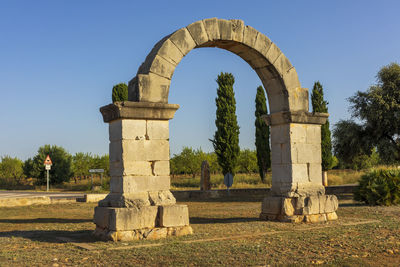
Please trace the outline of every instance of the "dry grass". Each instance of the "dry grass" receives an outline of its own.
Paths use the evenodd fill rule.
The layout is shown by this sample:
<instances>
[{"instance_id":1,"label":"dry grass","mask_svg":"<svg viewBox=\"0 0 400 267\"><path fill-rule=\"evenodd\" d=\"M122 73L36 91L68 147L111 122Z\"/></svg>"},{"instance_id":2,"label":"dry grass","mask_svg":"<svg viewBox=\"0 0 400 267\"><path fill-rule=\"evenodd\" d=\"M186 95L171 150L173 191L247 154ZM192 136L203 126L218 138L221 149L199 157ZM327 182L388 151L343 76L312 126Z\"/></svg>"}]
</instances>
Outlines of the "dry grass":
<instances>
[{"instance_id":1,"label":"dry grass","mask_svg":"<svg viewBox=\"0 0 400 267\"><path fill-rule=\"evenodd\" d=\"M316 225L283 223L259 221L260 202L249 199L221 199L207 202L188 202L190 213L190 221L195 233L190 236L149 241L121 242L117 243L97 241L90 235L94 228L92 221L94 204L62 204L47 206L37 206L10 208L0 208L0 266L53 266L91 266L96 265L121 266L219 266L303 265L320 264L331 266L400 266L400 207L370 207L350 202L342 202L338 212L339 221ZM62 242L59 237L69 240L74 242Z\"/></svg>"},{"instance_id":2,"label":"dry grass","mask_svg":"<svg viewBox=\"0 0 400 267\"><path fill-rule=\"evenodd\" d=\"M363 175L367 172L365 170L359 171L357 171L349 169L342 169L340 170L332 170L328 171L328 184L331 185L337 185L352 184L356 184L362 175Z\"/></svg>"}]
</instances>

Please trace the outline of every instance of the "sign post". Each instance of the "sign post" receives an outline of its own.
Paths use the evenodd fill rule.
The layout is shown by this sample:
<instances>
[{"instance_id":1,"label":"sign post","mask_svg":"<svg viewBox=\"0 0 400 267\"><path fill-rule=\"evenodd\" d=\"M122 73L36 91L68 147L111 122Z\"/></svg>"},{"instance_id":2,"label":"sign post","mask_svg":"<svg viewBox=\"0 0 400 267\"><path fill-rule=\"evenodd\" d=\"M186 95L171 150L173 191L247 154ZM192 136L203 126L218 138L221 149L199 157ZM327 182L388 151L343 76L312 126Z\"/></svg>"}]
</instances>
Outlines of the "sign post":
<instances>
[{"instance_id":1,"label":"sign post","mask_svg":"<svg viewBox=\"0 0 400 267\"><path fill-rule=\"evenodd\" d=\"M44 162L45 168L45 169L47 172L47 190L46 190L48 193L49 189L49 170L51 169L52 163L51 159L50 158L48 154Z\"/></svg>"}]
</instances>

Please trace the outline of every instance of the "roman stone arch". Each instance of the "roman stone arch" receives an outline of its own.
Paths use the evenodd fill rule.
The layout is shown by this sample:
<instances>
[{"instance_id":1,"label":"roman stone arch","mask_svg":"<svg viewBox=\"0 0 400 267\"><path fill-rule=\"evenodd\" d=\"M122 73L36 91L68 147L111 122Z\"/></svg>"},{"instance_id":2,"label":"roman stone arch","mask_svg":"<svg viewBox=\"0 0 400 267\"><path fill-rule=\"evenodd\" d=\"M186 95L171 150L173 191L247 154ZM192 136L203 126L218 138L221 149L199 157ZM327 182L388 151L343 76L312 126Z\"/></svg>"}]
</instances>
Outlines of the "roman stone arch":
<instances>
[{"instance_id":1,"label":"roman stone arch","mask_svg":"<svg viewBox=\"0 0 400 267\"><path fill-rule=\"evenodd\" d=\"M308 89L301 88L296 70L282 52L268 37L249 26L245 26L242 20L228 20L213 18L195 22L165 37L155 45L138 70L136 75L129 83L129 101L114 103L100 108L104 121L109 123L110 192L95 209L94 221L96 225L95 234L103 238L117 241L148 238L160 238L172 235L184 235L192 232L189 222L189 212L186 205L178 205L170 190L169 147L169 122L180 105L167 103L171 79L176 67L185 55L195 48L208 47L217 47L230 51L243 59L256 71L266 90L271 114L264 118L271 129L272 171L272 187L262 204L260 219L296 222L318 222L336 219L337 200L335 196L325 195L325 189L322 183L321 156L321 127L326 121L328 114L308 112Z\"/></svg>"},{"instance_id":2,"label":"roman stone arch","mask_svg":"<svg viewBox=\"0 0 400 267\"><path fill-rule=\"evenodd\" d=\"M243 59L255 70L266 89L271 113L282 111L308 111L308 90L301 88L297 73L295 69L290 62L277 46L268 37L249 26L245 26L242 20L228 20L212 18L195 22L165 37L154 46L144 62L139 68L137 74L129 84L129 101L168 103L168 96L171 78L176 67L182 59L186 55L193 49L205 47L216 47L230 51Z\"/></svg>"}]
</instances>

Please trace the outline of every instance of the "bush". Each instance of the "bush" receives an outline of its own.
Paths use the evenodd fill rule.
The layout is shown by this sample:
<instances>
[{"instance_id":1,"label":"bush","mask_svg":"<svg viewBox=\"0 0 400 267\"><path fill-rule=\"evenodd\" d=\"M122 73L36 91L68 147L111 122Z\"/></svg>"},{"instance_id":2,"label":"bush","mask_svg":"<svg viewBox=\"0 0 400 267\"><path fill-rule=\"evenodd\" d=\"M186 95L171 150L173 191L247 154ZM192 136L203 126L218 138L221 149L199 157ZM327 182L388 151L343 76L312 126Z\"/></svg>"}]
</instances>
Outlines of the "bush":
<instances>
[{"instance_id":1,"label":"bush","mask_svg":"<svg viewBox=\"0 0 400 267\"><path fill-rule=\"evenodd\" d=\"M386 169L382 169L378 170L374 170L362 176L359 182L359 186L356 190L354 194L354 198L355 200L364 202L370 205L382 205L386 206L400 204L400 170Z\"/></svg>"},{"instance_id":2,"label":"bush","mask_svg":"<svg viewBox=\"0 0 400 267\"><path fill-rule=\"evenodd\" d=\"M116 85L115 85L112 90L112 101L113 103L119 101L127 101L128 99L128 86L124 83L120 83Z\"/></svg>"}]
</instances>

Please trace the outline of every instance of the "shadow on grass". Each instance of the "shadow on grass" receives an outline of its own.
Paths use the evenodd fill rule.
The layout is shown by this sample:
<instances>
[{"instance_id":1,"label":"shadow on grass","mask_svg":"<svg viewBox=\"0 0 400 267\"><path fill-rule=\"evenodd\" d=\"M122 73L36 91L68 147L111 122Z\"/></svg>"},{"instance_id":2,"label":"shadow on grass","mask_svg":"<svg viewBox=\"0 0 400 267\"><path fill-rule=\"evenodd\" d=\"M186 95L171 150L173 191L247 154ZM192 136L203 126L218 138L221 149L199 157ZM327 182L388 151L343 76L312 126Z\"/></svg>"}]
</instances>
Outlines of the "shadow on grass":
<instances>
[{"instance_id":1,"label":"shadow on grass","mask_svg":"<svg viewBox=\"0 0 400 267\"><path fill-rule=\"evenodd\" d=\"M242 217L228 218L215 218L195 217L190 217L190 223L193 224L213 224L224 223L222 224L230 223L247 222L251 222L258 221L261 219L257 218Z\"/></svg>"},{"instance_id":2,"label":"shadow on grass","mask_svg":"<svg viewBox=\"0 0 400 267\"><path fill-rule=\"evenodd\" d=\"M32 223L79 223L91 222L94 220L90 219L75 219L57 218L38 218L34 219L0 219L0 223L15 223L17 224Z\"/></svg>"},{"instance_id":3,"label":"shadow on grass","mask_svg":"<svg viewBox=\"0 0 400 267\"><path fill-rule=\"evenodd\" d=\"M45 230L33 230L31 231L16 231L0 232L0 238L6 237L10 238L11 237L17 238L19 237L29 239L33 241L45 242L50 243L69 243L61 239L63 238L68 238L72 240L76 243L90 243L98 241L92 234L93 232L92 230L70 231Z\"/></svg>"}]
</instances>

